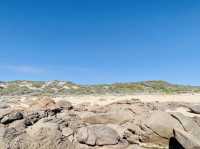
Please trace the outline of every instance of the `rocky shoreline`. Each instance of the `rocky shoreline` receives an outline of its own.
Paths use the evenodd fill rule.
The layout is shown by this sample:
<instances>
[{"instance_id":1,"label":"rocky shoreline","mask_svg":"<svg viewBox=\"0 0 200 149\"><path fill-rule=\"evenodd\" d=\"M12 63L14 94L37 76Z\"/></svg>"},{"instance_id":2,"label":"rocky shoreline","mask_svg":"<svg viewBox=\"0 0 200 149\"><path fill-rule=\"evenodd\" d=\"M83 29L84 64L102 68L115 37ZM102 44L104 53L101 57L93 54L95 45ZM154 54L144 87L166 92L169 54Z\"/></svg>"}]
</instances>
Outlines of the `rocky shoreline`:
<instances>
[{"instance_id":1,"label":"rocky shoreline","mask_svg":"<svg viewBox=\"0 0 200 149\"><path fill-rule=\"evenodd\" d=\"M3 149L148 149L163 149L167 148L176 149L183 148L187 149L200 148L200 120L200 105L197 105L185 103L177 103L167 102L163 103L155 102L144 103L137 99L117 101L106 105L91 105L86 103L82 103L77 105L72 105L69 101L63 100L55 101L49 97L36 97L38 98L21 101L16 100L11 102L1 101L0 108L0 148ZM189 117L181 113L175 112L169 112L181 107L188 109L188 112L193 113L194 117Z\"/></svg>"}]
</instances>

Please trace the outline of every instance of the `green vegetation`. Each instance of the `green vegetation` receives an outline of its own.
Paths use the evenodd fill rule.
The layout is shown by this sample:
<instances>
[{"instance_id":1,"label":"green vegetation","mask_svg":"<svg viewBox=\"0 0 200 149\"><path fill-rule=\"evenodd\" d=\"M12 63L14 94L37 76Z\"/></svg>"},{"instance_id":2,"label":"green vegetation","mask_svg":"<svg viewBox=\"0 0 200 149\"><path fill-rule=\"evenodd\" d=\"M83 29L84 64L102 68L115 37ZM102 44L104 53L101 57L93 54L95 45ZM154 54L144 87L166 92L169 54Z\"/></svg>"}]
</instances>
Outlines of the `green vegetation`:
<instances>
[{"instance_id":1,"label":"green vegetation","mask_svg":"<svg viewBox=\"0 0 200 149\"><path fill-rule=\"evenodd\" d=\"M17 85L13 84L9 85L7 85L9 86L5 88L1 88L0 91L0 95L19 95L28 94L32 92L32 90L27 87L18 87Z\"/></svg>"},{"instance_id":2,"label":"green vegetation","mask_svg":"<svg viewBox=\"0 0 200 149\"><path fill-rule=\"evenodd\" d=\"M172 84L164 81L147 81L132 83L120 83L110 84L88 85L78 85L71 82L57 81L41 82L43 81L12 81L10 82L0 82L0 95L22 95L26 94L41 95L52 95L73 94L79 95L86 94L123 94L144 93L158 93L169 94L190 93L200 93L200 87L191 86L179 85Z\"/></svg>"},{"instance_id":3,"label":"green vegetation","mask_svg":"<svg viewBox=\"0 0 200 149\"><path fill-rule=\"evenodd\" d=\"M32 81L32 83L31 81L32 87L39 88L41 88L44 84L44 82L40 81Z\"/></svg>"}]
</instances>

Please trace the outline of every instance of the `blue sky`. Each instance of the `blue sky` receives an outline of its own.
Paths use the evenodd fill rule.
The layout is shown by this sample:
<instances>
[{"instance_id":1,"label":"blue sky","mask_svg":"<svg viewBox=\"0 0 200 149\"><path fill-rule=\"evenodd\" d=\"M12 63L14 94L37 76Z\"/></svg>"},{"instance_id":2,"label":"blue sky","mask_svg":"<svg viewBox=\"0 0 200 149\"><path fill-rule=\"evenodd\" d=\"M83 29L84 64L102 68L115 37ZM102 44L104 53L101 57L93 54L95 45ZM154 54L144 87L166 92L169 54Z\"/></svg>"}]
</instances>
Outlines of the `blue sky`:
<instances>
[{"instance_id":1,"label":"blue sky","mask_svg":"<svg viewBox=\"0 0 200 149\"><path fill-rule=\"evenodd\" d=\"M0 80L69 80L78 83L101 83L122 82L148 80L165 80L175 83L200 85L200 4L200 0L2 0L0 3Z\"/></svg>"}]
</instances>

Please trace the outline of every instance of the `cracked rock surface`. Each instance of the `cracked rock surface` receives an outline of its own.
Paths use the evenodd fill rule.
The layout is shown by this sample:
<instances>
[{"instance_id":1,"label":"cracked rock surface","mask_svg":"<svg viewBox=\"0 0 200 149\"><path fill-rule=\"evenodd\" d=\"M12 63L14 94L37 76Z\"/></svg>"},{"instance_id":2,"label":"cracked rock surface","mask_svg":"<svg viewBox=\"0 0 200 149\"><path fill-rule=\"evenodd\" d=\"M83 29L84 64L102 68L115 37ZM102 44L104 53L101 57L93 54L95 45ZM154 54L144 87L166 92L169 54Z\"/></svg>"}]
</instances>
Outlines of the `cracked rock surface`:
<instances>
[{"instance_id":1,"label":"cracked rock surface","mask_svg":"<svg viewBox=\"0 0 200 149\"><path fill-rule=\"evenodd\" d=\"M37 98L24 101L13 100L12 102L1 101L0 112L0 149L141 149L150 148L154 149L169 148L181 148L190 149L200 148L200 120L198 116L198 106L194 105L181 103L181 104L151 102L147 103L144 103L139 100L135 99L119 101L103 106L99 105L83 104L72 105L70 102L65 100L57 101L49 97L37 97ZM192 109L188 112L193 112L197 115L194 117L190 117L178 112L169 112L169 110L181 107Z\"/></svg>"}]
</instances>

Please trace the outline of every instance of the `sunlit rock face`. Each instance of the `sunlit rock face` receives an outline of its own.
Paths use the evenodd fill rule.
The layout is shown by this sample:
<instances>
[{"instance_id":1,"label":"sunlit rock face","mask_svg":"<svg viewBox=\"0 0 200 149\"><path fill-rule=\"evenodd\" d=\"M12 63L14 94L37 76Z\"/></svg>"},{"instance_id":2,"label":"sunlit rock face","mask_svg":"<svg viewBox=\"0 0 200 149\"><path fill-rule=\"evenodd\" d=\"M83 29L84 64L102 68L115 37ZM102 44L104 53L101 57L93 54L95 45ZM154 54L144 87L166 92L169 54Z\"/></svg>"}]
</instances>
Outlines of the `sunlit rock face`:
<instances>
[{"instance_id":1,"label":"sunlit rock face","mask_svg":"<svg viewBox=\"0 0 200 149\"><path fill-rule=\"evenodd\" d=\"M71 103L65 98L39 95L41 96L30 96L22 96L22 99L17 96L7 96L1 101L0 112L0 148L5 149L131 149L152 148L156 149L165 148L176 149L199 148L200 132L199 114L190 109L198 105L196 104L164 102L143 102L138 99L129 99L110 102L102 105L97 103L96 104L86 103ZM188 109L187 111L180 111L181 108Z\"/></svg>"}]
</instances>

